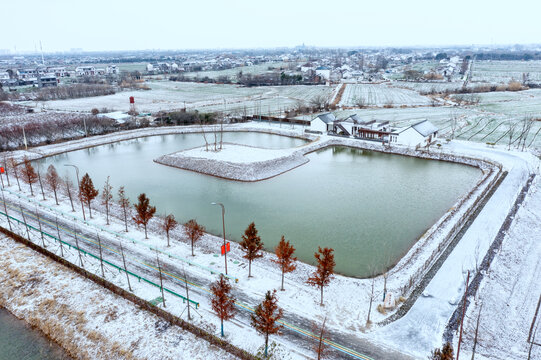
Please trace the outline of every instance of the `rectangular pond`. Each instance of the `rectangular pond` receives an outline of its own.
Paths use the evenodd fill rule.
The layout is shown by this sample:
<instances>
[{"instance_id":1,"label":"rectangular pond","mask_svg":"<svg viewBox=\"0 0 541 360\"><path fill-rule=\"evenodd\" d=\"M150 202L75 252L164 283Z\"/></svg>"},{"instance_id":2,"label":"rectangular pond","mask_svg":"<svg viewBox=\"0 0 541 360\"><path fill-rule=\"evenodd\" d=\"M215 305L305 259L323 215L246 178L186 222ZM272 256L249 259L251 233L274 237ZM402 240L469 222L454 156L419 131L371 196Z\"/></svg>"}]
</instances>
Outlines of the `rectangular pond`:
<instances>
[{"instance_id":1,"label":"rectangular pond","mask_svg":"<svg viewBox=\"0 0 541 360\"><path fill-rule=\"evenodd\" d=\"M314 264L313 255L318 246L335 248L336 271L349 276L363 277L381 271L397 262L427 229L431 227L460 197L468 192L480 178L481 171L470 166L367 151L343 147L331 147L307 155L310 160L307 164L271 179L253 183L237 182L164 166L153 162L158 156L205 144L201 134L182 134L147 137L75 151L39 160L43 172L49 164L54 164L61 175L68 174L75 181L74 171L63 164L76 164L82 173L88 172L97 188L101 189L107 176L111 177L114 193L123 184L132 202L144 191L160 214L173 213L178 220L184 222L193 218L206 227L209 232L218 235L222 233L221 211L210 202L222 202L226 209L226 236L238 241L248 224L254 220L267 250L272 251L283 235L295 245L299 260ZM284 148L300 146L306 142L300 139L261 133L232 132L224 134L224 141L268 148Z\"/></svg>"}]
</instances>

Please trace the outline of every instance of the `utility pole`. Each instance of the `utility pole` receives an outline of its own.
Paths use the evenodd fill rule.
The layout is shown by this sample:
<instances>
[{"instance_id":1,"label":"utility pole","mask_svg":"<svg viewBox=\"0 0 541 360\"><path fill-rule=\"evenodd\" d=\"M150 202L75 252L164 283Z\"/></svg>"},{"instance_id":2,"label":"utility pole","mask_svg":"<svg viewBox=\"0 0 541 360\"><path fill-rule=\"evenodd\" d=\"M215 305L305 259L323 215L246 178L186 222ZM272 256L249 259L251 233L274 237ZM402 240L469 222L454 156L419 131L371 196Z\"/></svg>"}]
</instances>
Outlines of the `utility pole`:
<instances>
[{"instance_id":1,"label":"utility pole","mask_svg":"<svg viewBox=\"0 0 541 360\"><path fill-rule=\"evenodd\" d=\"M78 242L77 233L75 230L74 234L76 245L78 252L78 254L81 266L84 270L84 266L82 257L79 245Z\"/></svg>"},{"instance_id":2,"label":"utility pole","mask_svg":"<svg viewBox=\"0 0 541 360\"><path fill-rule=\"evenodd\" d=\"M38 222L40 234L42 242L42 243L43 248L47 248L46 247L44 240L44 237L41 225L41 222L38 209L36 206L36 214Z\"/></svg>"},{"instance_id":3,"label":"utility pole","mask_svg":"<svg viewBox=\"0 0 541 360\"><path fill-rule=\"evenodd\" d=\"M101 241L99 235L97 234L99 250L100 261L100 265L101 269L102 277L105 278L104 271L103 261L102 250Z\"/></svg>"},{"instance_id":4,"label":"utility pole","mask_svg":"<svg viewBox=\"0 0 541 360\"><path fill-rule=\"evenodd\" d=\"M24 212L20 203L19 204L19 205L22 217L23 217L23 221L25 225L27 236L28 241L31 241L30 238L28 226L26 220L24 213Z\"/></svg>"},{"instance_id":5,"label":"utility pole","mask_svg":"<svg viewBox=\"0 0 541 360\"><path fill-rule=\"evenodd\" d=\"M129 276L126 264L126 262L123 250L122 244L120 243L121 254L122 256L124 268L126 275L129 288L130 291L133 291L131 287Z\"/></svg>"},{"instance_id":6,"label":"utility pole","mask_svg":"<svg viewBox=\"0 0 541 360\"><path fill-rule=\"evenodd\" d=\"M63 245L60 234L59 229L58 223L58 219L56 216L56 225L58 238L61 252L61 257L64 257L63 252Z\"/></svg>"},{"instance_id":7,"label":"utility pole","mask_svg":"<svg viewBox=\"0 0 541 360\"><path fill-rule=\"evenodd\" d=\"M4 194L4 190L2 188L2 195L4 207L5 214L7 219L10 230L11 231L13 231L11 224L9 215L8 214L6 202Z\"/></svg>"},{"instance_id":8,"label":"utility pole","mask_svg":"<svg viewBox=\"0 0 541 360\"><path fill-rule=\"evenodd\" d=\"M159 260L159 255L157 250L156 249L157 258L157 262L159 273L160 284L160 288L162 296L162 299L163 303L165 309L166 307L166 303L164 295L163 284L162 272L161 267Z\"/></svg>"}]
</instances>

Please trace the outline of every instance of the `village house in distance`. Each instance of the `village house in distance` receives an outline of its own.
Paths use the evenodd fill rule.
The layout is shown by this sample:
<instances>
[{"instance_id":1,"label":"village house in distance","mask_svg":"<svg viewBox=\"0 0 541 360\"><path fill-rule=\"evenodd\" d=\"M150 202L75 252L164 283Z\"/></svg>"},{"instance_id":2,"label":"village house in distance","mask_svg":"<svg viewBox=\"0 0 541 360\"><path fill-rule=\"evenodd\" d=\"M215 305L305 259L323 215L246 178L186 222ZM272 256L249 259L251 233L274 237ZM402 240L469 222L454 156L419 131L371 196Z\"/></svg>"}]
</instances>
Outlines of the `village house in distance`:
<instances>
[{"instance_id":1,"label":"village house in distance","mask_svg":"<svg viewBox=\"0 0 541 360\"><path fill-rule=\"evenodd\" d=\"M393 128L388 121L379 122L375 120L365 121L361 120L357 114L351 115L344 119L337 119L333 113L327 113L319 115L310 122L310 131L323 134L329 134L352 137L360 139L380 142L385 143L392 143L409 146L427 146L437 139L438 132L438 128L427 120L420 121L410 126L399 128Z\"/></svg>"}]
</instances>

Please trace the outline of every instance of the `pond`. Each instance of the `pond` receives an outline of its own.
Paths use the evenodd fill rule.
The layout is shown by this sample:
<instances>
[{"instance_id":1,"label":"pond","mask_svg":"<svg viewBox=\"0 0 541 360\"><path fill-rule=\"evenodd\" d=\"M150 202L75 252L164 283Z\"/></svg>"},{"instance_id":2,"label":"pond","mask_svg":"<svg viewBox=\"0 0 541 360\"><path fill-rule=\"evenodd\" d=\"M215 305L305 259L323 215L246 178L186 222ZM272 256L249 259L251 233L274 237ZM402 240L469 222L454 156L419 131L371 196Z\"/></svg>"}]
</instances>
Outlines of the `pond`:
<instances>
[{"instance_id":1,"label":"pond","mask_svg":"<svg viewBox=\"0 0 541 360\"><path fill-rule=\"evenodd\" d=\"M238 241L248 224L254 220L267 250L272 251L283 235L297 248L297 258L305 262L314 263L313 255L318 246L335 248L336 271L349 276L363 277L381 271L397 262L427 229L431 227L458 199L472 188L481 175L481 170L464 165L386 154L343 147L331 147L307 155L310 161L306 164L274 178L254 183L237 182L160 165L151 161L158 156L205 144L201 134L181 134L147 137L75 151L40 160L44 167L54 164L61 174L67 173L75 180L74 171L63 164L76 164L82 173L88 172L97 188L101 189L105 180L109 175L115 192L123 184L132 202L144 191L160 214L173 213L178 220L184 222L195 217L211 234L222 235L221 210L210 202L222 202L226 207L226 237ZM271 134L230 132L224 134L224 141L269 148L286 148L304 145L304 140Z\"/></svg>"}]
</instances>

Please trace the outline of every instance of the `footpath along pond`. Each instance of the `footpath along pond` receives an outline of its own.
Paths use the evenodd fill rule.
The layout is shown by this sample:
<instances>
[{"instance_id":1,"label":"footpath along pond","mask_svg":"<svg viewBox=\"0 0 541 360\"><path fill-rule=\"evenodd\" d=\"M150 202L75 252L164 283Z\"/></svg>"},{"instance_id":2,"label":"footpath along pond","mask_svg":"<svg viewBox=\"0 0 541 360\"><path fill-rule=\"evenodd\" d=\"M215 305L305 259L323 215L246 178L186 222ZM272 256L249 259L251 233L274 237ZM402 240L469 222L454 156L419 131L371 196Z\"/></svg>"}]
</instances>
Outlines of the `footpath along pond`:
<instances>
[{"instance_id":1,"label":"footpath along pond","mask_svg":"<svg viewBox=\"0 0 541 360\"><path fill-rule=\"evenodd\" d=\"M178 134L147 137L74 151L39 160L43 172L49 164L54 164L63 176L66 172L75 183L75 172L64 164L77 164L82 174L88 171L99 191L109 175L115 192L123 184L132 202L144 191L160 214L173 213L181 223L194 218L211 233L218 235L222 234L221 211L210 202L222 202L226 207L226 236L238 241L248 224L254 220L267 250L272 251L283 235L295 245L298 258L305 262L314 263L313 255L318 246L335 248L336 271L349 276L363 277L397 262L427 229L431 227L459 198L470 190L481 176L481 171L470 166L387 154L344 147L330 147L307 155L310 161L306 164L271 179L250 183L227 180L158 164L152 161L159 156L204 145L202 134ZM224 134L224 141L266 148L289 148L303 145L305 141L301 139L255 132L229 132Z\"/></svg>"}]
</instances>

